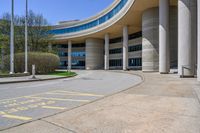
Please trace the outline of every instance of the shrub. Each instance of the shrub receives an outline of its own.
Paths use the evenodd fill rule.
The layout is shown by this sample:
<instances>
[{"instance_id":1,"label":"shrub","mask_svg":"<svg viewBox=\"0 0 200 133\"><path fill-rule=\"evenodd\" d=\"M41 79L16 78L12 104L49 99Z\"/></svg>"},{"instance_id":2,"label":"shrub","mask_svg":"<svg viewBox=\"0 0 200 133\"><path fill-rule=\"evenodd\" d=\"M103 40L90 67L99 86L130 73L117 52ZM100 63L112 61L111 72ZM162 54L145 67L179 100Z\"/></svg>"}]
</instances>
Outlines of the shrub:
<instances>
[{"instance_id":1,"label":"shrub","mask_svg":"<svg viewBox=\"0 0 200 133\"><path fill-rule=\"evenodd\" d=\"M46 74L52 72L54 72L57 67L58 69L59 63L59 57L57 55L50 53L33 52L29 52L28 55L28 69L31 74L32 70L32 65L35 64L36 69L36 73L39 74ZM15 54L14 62L15 66L15 72L24 72L25 57L24 53L19 53ZM5 70L9 70L10 66L10 57L8 54L5 58Z\"/></svg>"}]
</instances>

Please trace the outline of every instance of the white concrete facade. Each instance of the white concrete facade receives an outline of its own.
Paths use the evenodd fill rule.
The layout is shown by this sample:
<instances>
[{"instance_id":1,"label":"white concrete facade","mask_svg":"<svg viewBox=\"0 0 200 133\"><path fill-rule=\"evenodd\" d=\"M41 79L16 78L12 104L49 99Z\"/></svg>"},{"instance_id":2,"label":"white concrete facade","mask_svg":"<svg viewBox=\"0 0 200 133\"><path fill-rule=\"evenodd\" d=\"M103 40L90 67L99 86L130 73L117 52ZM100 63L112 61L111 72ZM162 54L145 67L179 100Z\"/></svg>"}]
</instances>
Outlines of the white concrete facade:
<instances>
[{"instance_id":1,"label":"white concrete facade","mask_svg":"<svg viewBox=\"0 0 200 133\"><path fill-rule=\"evenodd\" d=\"M159 71L159 15L158 8L152 8L147 10L143 13L142 22L142 39L142 60L142 71L147 72L155 72Z\"/></svg>"},{"instance_id":2,"label":"white concrete facade","mask_svg":"<svg viewBox=\"0 0 200 133\"><path fill-rule=\"evenodd\" d=\"M159 3L159 72L162 73L169 73L170 71L170 64L169 41L169 10L169 0L160 0Z\"/></svg>"},{"instance_id":3,"label":"white concrete facade","mask_svg":"<svg viewBox=\"0 0 200 133\"><path fill-rule=\"evenodd\" d=\"M198 48L197 46L198 50L197 52L198 54L197 59L198 57L197 66L197 77L199 82L200 80L200 1L199 0L197 1L197 5L198 13L197 11L198 17L197 15L198 19L198 34L197 32L198 40Z\"/></svg>"},{"instance_id":4,"label":"white concrete facade","mask_svg":"<svg viewBox=\"0 0 200 133\"><path fill-rule=\"evenodd\" d=\"M55 39L61 41L71 40L78 43L85 43L85 51L86 55L85 60L85 69L102 69L107 70L115 68L125 70L136 67L134 66L139 62L140 64L140 57L142 63L141 67L143 72L158 72L162 74L170 73L170 69L176 69L180 77L195 77L197 73L198 80L200 80L200 26L200 17L197 18L197 13L200 14L199 4L200 2L196 0L158 0L154 1L142 0L116 0L110 7L98 15L84 21L78 21L67 23L62 23L58 26L55 27L56 32ZM113 11L118 4L121 4L122 8L117 14L113 15ZM85 29L84 25L91 24L97 25ZM134 38L134 34L138 32L143 34ZM133 41L139 39L141 43L129 43ZM72 30L68 30L68 28L75 28ZM83 25L83 30L79 27ZM66 33L58 33L65 31L66 29ZM105 22L100 22L105 19ZM140 44L142 48L140 51ZM76 32L70 32L74 30ZM58 31L63 29L63 31ZM108 13L112 12L112 14Z\"/></svg>"},{"instance_id":5,"label":"white concrete facade","mask_svg":"<svg viewBox=\"0 0 200 133\"><path fill-rule=\"evenodd\" d=\"M69 40L68 43L68 70L71 70L72 63L71 58L72 45L72 41Z\"/></svg>"},{"instance_id":6,"label":"white concrete facade","mask_svg":"<svg viewBox=\"0 0 200 133\"><path fill-rule=\"evenodd\" d=\"M104 50L105 48L104 62L104 68L105 70L109 70L109 34L106 34L105 37L105 46Z\"/></svg>"},{"instance_id":7,"label":"white concrete facade","mask_svg":"<svg viewBox=\"0 0 200 133\"><path fill-rule=\"evenodd\" d=\"M123 28L123 70L127 70L128 66L128 28L129 27L125 26Z\"/></svg>"},{"instance_id":8,"label":"white concrete facade","mask_svg":"<svg viewBox=\"0 0 200 133\"><path fill-rule=\"evenodd\" d=\"M102 39L90 38L86 40L86 60L85 58L86 62L86 69L88 70L103 69L104 65L104 57L103 59L104 55L103 53L104 47L104 41Z\"/></svg>"},{"instance_id":9,"label":"white concrete facade","mask_svg":"<svg viewBox=\"0 0 200 133\"><path fill-rule=\"evenodd\" d=\"M178 0L178 74L181 76L186 76L193 77L195 72L195 57L194 53L196 53L194 48L196 44L195 44L193 39L195 39L192 32L193 32L193 28L194 22L192 18L194 17L192 12L195 5L192 4L194 4L194 0Z\"/></svg>"}]
</instances>

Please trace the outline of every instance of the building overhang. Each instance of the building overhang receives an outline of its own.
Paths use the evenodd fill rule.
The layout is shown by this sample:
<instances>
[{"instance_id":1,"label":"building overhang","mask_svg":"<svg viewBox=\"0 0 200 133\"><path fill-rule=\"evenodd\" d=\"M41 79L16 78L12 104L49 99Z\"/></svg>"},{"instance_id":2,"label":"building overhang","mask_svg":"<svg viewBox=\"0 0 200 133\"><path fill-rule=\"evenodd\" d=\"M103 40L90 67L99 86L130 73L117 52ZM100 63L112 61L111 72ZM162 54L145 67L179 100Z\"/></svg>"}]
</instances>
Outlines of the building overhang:
<instances>
[{"instance_id":1,"label":"building overhang","mask_svg":"<svg viewBox=\"0 0 200 133\"><path fill-rule=\"evenodd\" d=\"M60 43L66 42L69 40L70 40L76 43L83 42L88 38L95 38L104 39L105 34L109 34L111 39L112 38L122 36L122 29L125 25L129 27L129 34L137 32L142 30L142 15L144 11L150 8L157 7L158 7L159 3L159 0L128 0L128 2L122 10L115 16L106 22L96 27L94 27L90 29L78 32L66 34L59 35L55 35L54 38L55 42ZM177 0L170 0L170 5L173 6L177 6ZM113 3L112 6L109 8L113 8Z\"/></svg>"}]
</instances>

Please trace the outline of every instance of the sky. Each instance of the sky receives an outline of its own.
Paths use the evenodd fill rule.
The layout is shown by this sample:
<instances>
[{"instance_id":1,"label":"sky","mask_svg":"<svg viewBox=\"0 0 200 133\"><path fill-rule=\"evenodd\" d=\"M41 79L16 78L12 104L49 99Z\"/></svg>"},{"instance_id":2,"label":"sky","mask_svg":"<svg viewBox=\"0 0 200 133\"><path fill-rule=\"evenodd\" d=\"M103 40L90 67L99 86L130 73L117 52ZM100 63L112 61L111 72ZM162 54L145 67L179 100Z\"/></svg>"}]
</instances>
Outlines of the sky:
<instances>
[{"instance_id":1,"label":"sky","mask_svg":"<svg viewBox=\"0 0 200 133\"><path fill-rule=\"evenodd\" d=\"M33 10L36 13L43 14L43 15L48 21L51 25L57 24L59 21L74 20L83 20L89 17L93 16L107 7L115 0L28 0L29 4L29 10ZM15 14L18 15L24 15L25 11L25 0L14 0L15 6ZM10 13L11 7L11 0L0 0L0 17L1 17L3 13L8 12Z\"/></svg>"}]
</instances>

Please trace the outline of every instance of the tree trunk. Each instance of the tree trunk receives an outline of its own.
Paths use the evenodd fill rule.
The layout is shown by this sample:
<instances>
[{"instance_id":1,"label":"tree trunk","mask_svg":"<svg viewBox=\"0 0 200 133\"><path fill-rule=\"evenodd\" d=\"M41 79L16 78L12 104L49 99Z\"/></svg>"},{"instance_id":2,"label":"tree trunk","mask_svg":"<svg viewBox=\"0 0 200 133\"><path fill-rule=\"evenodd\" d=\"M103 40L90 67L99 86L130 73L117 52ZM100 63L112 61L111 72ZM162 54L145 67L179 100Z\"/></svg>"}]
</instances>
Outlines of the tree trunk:
<instances>
[{"instance_id":1,"label":"tree trunk","mask_svg":"<svg viewBox=\"0 0 200 133\"><path fill-rule=\"evenodd\" d=\"M2 59L1 64L1 68L3 71L4 67L4 60L5 50L3 46L1 49L1 61Z\"/></svg>"}]
</instances>

